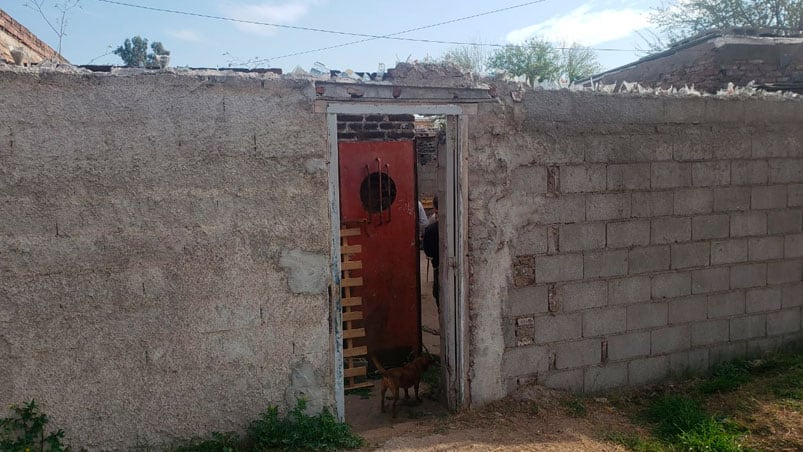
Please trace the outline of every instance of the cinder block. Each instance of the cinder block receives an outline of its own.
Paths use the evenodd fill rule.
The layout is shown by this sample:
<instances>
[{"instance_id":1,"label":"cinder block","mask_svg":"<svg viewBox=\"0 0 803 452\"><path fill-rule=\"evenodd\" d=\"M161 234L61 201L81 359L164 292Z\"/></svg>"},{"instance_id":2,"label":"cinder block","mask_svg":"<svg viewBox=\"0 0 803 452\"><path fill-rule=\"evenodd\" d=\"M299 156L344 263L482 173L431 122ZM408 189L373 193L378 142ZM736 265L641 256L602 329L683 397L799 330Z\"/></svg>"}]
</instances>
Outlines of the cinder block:
<instances>
[{"instance_id":1,"label":"cinder block","mask_svg":"<svg viewBox=\"0 0 803 452\"><path fill-rule=\"evenodd\" d=\"M731 283L731 288L735 289L742 288L766 286L767 274L767 269L766 264L762 263L756 264L741 264L732 266L730 271Z\"/></svg>"},{"instance_id":2,"label":"cinder block","mask_svg":"<svg viewBox=\"0 0 803 452\"><path fill-rule=\"evenodd\" d=\"M632 220L630 221L607 223L607 246L610 248L621 248L635 246L645 246L650 244L650 220Z\"/></svg>"},{"instance_id":3,"label":"cinder block","mask_svg":"<svg viewBox=\"0 0 803 452\"><path fill-rule=\"evenodd\" d=\"M623 304L629 304L651 300L651 279L647 276L632 277L619 279L613 279L608 281L608 299L610 305Z\"/></svg>"},{"instance_id":4,"label":"cinder block","mask_svg":"<svg viewBox=\"0 0 803 452\"><path fill-rule=\"evenodd\" d=\"M540 316L534 319L534 339L537 344L543 344L547 343L581 338L582 334L582 316L579 314L565 314Z\"/></svg>"},{"instance_id":5,"label":"cinder block","mask_svg":"<svg viewBox=\"0 0 803 452\"><path fill-rule=\"evenodd\" d=\"M711 162L697 162L692 164L692 182L694 186L720 186L730 184L731 172L731 165L730 161L715 161Z\"/></svg>"},{"instance_id":6,"label":"cinder block","mask_svg":"<svg viewBox=\"0 0 803 452\"><path fill-rule=\"evenodd\" d=\"M701 322L692 324L691 329L691 346L695 347L699 346L703 346L729 341L729 320L717 320Z\"/></svg>"},{"instance_id":7,"label":"cinder block","mask_svg":"<svg viewBox=\"0 0 803 452\"><path fill-rule=\"evenodd\" d=\"M605 240L606 228L605 223L584 223L561 225L559 234L560 252L568 252L604 248L606 244Z\"/></svg>"},{"instance_id":8,"label":"cinder block","mask_svg":"<svg viewBox=\"0 0 803 452\"><path fill-rule=\"evenodd\" d=\"M708 318L714 318L727 317L744 314L746 310L745 307L745 293L741 291L736 291L723 294L709 295L707 300L708 308Z\"/></svg>"},{"instance_id":9,"label":"cinder block","mask_svg":"<svg viewBox=\"0 0 803 452\"><path fill-rule=\"evenodd\" d=\"M707 319L707 300L705 296L693 296L668 301L668 323L672 325L705 320Z\"/></svg>"},{"instance_id":10,"label":"cinder block","mask_svg":"<svg viewBox=\"0 0 803 452\"><path fill-rule=\"evenodd\" d=\"M555 197L550 197L543 195L531 196L525 194L513 200L521 205L532 206L532 217L537 224L546 225L557 223L576 223L585 221L585 195L579 194L567 194Z\"/></svg>"},{"instance_id":11,"label":"cinder block","mask_svg":"<svg viewBox=\"0 0 803 452\"><path fill-rule=\"evenodd\" d=\"M502 372L505 377L516 377L531 374L539 373L548 371L550 361L551 353L548 347L540 346L529 346L523 347L508 348L504 352L502 360Z\"/></svg>"},{"instance_id":12,"label":"cinder block","mask_svg":"<svg viewBox=\"0 0 803 452\"><path fill-rule=\"evenodd\" d=\"M785 238L784 251L784 255L786 258L803 257L803 234L794 234L790 235L786 235Z\"/></svg>"},{"instance_id":13,"label":"cinder block","mask_svg":"<svg viewBox=\"0 0 803 452\"><path fill-rule=\"evenodd\" d=\"M775 336L793 333L800 331L801 325L801 312L799 308L793 308L767 314L767 336Z\"/></svg>"},{"instance_id":14,"label":"cinder block","mask_svg":"<svg viewBox=\"0 0 803 452\"><path fill-rule=\"evenodd\" d=\"M798 207L803 206L803 184L792 184L787 186L788 194L788 207Z\"/></svg>"},{"instance_id":15,"label":"cinder block","mask_svg":"<svg viewBox=\"0 0 803 452\"><path fill-rule=\"evenodd\" d=\"M653 162L651 165L651 187L654 189L684 187L691 186L691 163L669 162Z\"/></svg>"},{"instance_id":16,"label":"cinder block","mask_svg":"<svg viewBox=\"0 0 803 452\"><path fill-rule=\"evenodd\" d=\"M784 210L780 211L776 211L768 212L768 234L789 233L796 233L801 232L803 225L803 215L801 214L801 210Z\"/></svg>"},{"instance_id":17,"label":"cinder block","mask_svg":"<svg viewBox=\"0 0 803 452\"><path fill-rule=\"evenodd\" d=\"M714 188L714 211L744 211L749 209L751 192L749 187L723 187L723 188Z\"/></svg>"},{"instance_id":18,"label":"cinder block","mask_svg":"<svg viewBox=\"0 0 803 452\"><path fill-rule=\"evenodd\" d=\"M537 256L535 259L535 278L537 283L557 282L582 279L583 271L583 258L582 254L565 254L567 255L543 256Z\"/></svg>"},{"instance_id":19,"label":"cinder block","mask_svg":"<svg viewBox=\"0 0 803 452\"><path fill-rule=\"evenodd\" d=\"M585 369L584 388L585 392L591 393L608 390L614 388L621 387L627 385L627 363L611 364L601 366L590 367Z\"/></svg>"},{"instance_id":20,"label":"cinder block","mask_svg":"<svg viewBox=\"0 0 803 452\"><path fill-rule=\"evenodd\" d=\"M730 217L726 214L698 216L692 217L692 240L703 240L717 238L727 238L729 235L729 225Z\"/></svg>"},{"instance_id":21,"label":"cinder block","mask_svg":"<svg viewBox=\"0 0 803 452\"><path fill-rule=\"evenodd\" d=\"M657 381L665 377L669 371L669 358L666 356L658 356L631 361L628 365L629 376L628 380L630 385L637 385L649 383Z\"/></svg>"},{"instance_id":22,"label":"cinder block","mask_svg":"<svg viewBox=\"0 0 803 452\"><path fill-rule=\"evenodd\" d=\"M797 284L783 287L782 292L782 306L785 310L787 308L803 306L803 284Z\"/></svg>"},{"instance_id":23,"label":"cinder block","mask_svg":"<svg viewBox=\"0 0 803 452\"><path fill-rule=\"evenodd\" d=\"M712 366L718 363L746 357L747 347L747 343L745 340L744 342L740 342L721 345L713 347L709 349L709 362Z\"/></svg>"},{"instance_id":24,"label":"cinder block","mask_svg":"<svg viewBox=\"0 0 803 452\"><path fill-rule=\"evenodd\" d=\"M613 251L588 251L584 253L584 276L586 279L591 278L626 275L628 270L628 250L615 250Z\"/></svg>"},{"instance_id":25,"label":"cinder block","mask_svg":"<svg viewBox=\"0 0 803 452\"><path fill-rule=\"evenodd\" d=\"M651 355L657 355L689 349L691 338L689 326L683 325L652 330L651 335Z\"/></svg>"},{"instance_id":26,"label":"cinder block","mask_svg":"<svg viewBox=\"0 0 803 452\"><path fill-rule=\"evenodd\" d=\"M786 186L782 185L775 186L760 186L752 187L751 196L751 209L774 209L785 208L787 205L787 193Z\"/></svg>"},{"instance_id":27,"label":"cinder block","mask_svg":"<svg viewBox=\"0 0 803 452\"><path fill-rule=\"evenodd\" d=\"M510 288L508 292L507 312L509 316L518 316L535 314L548 312L548 286L527 286L519 288Z\"/></svg>"},{"instance_id":28,"label":"cinder block","mask_svg":"<svg viewBox=\"0 0 803 452\"><path fill-rule=\"evenodd\" d=\"M546 193L547 183L546 170L546 166L520 166L511 171L511 189L514 191L529 194L541 194Z\"/></svg>"},{"instance_id":29,"label":"cinder block","mask_svg":"<svg viewBox=\"0 0 803 452\"><path fill-rule=\"evenodd\" d=\"M728 267L713 268L698 270L692 272L692 293L694 294L715 292L728 290L730 286L730 271Z\"/></svg>"},{"instance_id":30,"label":"cinder block","mask_svg":"<svg viewBox=\"0 0 803 452\"><path fill-rule=\"evenodd\" d=\"M514 238L513 243L516 255L530 255L547 253L547 229L546 227L529 224L518 231Z\"/></svg>"},{"instance_id":31,"label":"cinder block","mask_svg":"<svg viewBox=\"0 0 803 452\"><path fill-rule=\"evenodd\" d=\"M608 359L611 361L619 361L642 356L646 356L650 354L650 331L633 333L608 337Z\"/></svg>"},{"instance_id":32,"label":"cinder block","mask_svg":"<svg viewBox=\"0 0 803 452\"><path fill-rule=\"evenodd\" d=\"M564 390L577 393L582 392L584 381L584 370L581 368L571 370L558 372L550 372L541 376L540 374L538 381L546 387L556 389Z\"/></svg>"},{"instance_id":33,"label":"cinder block","mask_svg":"<svg viewBox=\"0 0 803 452\"><path fill-rule=\"evenodd\" d=\"M731 185L753 185L766 184L768 179L768 165L766 160L738 160L731 163Z\"/></svg>"},{"instance_id":34,"label":"cinder block","mask_svg":"<svg viewBox=\"0 0 803 452\"><path fill-rule=\"evenodd\" d=\"M601 194L587 195L586 206L586 217L588 221L621 219L630 217L630 212L631 202L629 193L610 193L608 194Z\"/></svg>"},{"instance_id":35,"label":"cinder block","mask_svg":"<svg viewBox=\"0 0 803 452\"><path fill-rule=\"evenodd\" d=\"M636 304L627 306L627 330L634 330L666 326L668 322L668 307L666 302L650 302L646 303Z\"/></svg>"},{"instance_id":36,"label":"cinder block","mask_svg":"<svg viewBox=\"0 0 803 452\"><path fill-rule=\"evenodd\" d=\"M708 188L695 188L693 189L684 189L676 190L674 200L674 214L679 215L704 214L709 213L713 210L713 191Z\"/></svg>"},{"instance_id":37,"label":"cinder block","mask_svg":"<svg viewBox=\"0 0 803 452\"><path fill-rule=\"evenodd\" d=\"M607 187L609 191L628 190L641 190L650 188L650 163L639 163L637 164L612 164L607 166Z\"/></svg>"},{"instance_id":38,"label":"cinder block","mask_svg":"<svg viewBox=\"0 0 803 452\"><path fill-rule=\"evenodd\" d=\"M607 186L606 181L606 168L604 164L586 164L588 165L566 166L561 166L561 192L566 193L599 192L605 191Z\"/></svg>"},{"instance_id":39,"label":"cinder block","mask_svg":"<svg viewBox=\"0 0 803 452\"><path fill-rule=\"evenodd\" d=\"M769 162L769 182L777 184L794 183L798 183L803 182L803 159L771 159Z\"/></svg>"},{"instance_id":40,"label":"cinder block","mask_svg":"<svg viewBox=\"0 0 803 452\"><path fill-rule=\"evenodd\" d=\"M690 218L685 218L665 217L663 218L657 218L652 220L652 243L656 244L660 244L689 241L691 237L691 222Z\"/></svg>"},{"instance_id":41,"label":"cinder block","mask_svg":"<svg viewBox=\"0 0 803 452\"><path fill-rule=\"evenodd\" d=\"M583 313L583 337L592 337L625 332L627 328L626 315L626 307L612 307L607 308L588 310Z\"/></svg>"},{"instance_id":42,"label":"cinder block","mask_svg":"<svg viewBox=\"0 0 803 452\"><path fill-rule=\"evenodd\" d=\"M680 352L669 355L670 361L670 373L681 375L687 372L702 373L708 369L708 349L699 349Z\"/></svg>"},{"instance_id":43,"label":"cinder block","mask_svg":"<svg viewBox=\"0 0 803 452\"><path fill-rule=\"evenodd\" d=\"M652 246L654 247L635 248L630 250L628 257L629 264L628 271L630 274L651 272L669 269L670 263L670 250L669 246Z\"/></svg>"},{"instance_id":44,"label":"cinder block","mask_svg":"<svg viewBox=\"0 0 803 452\"><path fill-rule=\"evenodd\" d=\"M766 213L762 212L749 212L745 213L737 213L731 214L731 223L730 228L732 237L752 236L765 235L767 232L767 220Z\"/></svg>"},{"instance_id":45,"label":"cinder block","mask_svg":"<svg viewBox=\"0 0 803 452\"><path fill-rule=\"evenodd\" d=\"M766 336L766 315L751 315L753 316L734 318L730 320L730 340L734 341L757 338Z\"/></svg>"},{"instance_id":46,"label":"cinder block","mask_svg":"<svg viewBox=\"0 0 803 452\"><path fill-rule=\"evenodd\" d=\"M569 284L558 287L557 292L558 301L563 311L567 312L604 306L607 304L607 284L604 280L594 282Z\"/></svg>"},{"instance_id":47,"label":"cinder block","mask_svg":"<svg viewBox=\"0 0 803 452\"><path fill-rule=\"evenodd\" d=\"M653 276L652 281L652 299L667 298L674 298L689 295L691 292L691 274L688 272L676 272L672 273L665 273Z\"/></svg>"},{"instance_id":48,"label":"cinder block","mask_svg":"<svg viewBox=\"0 0 803 452\"><path fill-rule=\"evenodd\" d=\"M693 242L695 243L677 244L671 246L671 265L673 269L705 266L709 265L710 253L710 246L709 242Z\"/></svg>"},{"instance_id":49,"label":"cinder block","mask_svg":"<svg viewBox=\"0 0 803 452\"><path fill-rule=\"evenodd\" d=\"M757 358L766 356L774 353L780 348L782 343L780 337L772 337L768 338L761 338L748 341L747 348L747 356L751 358Z\"/></svg>"},{"instance_id":50,"label":"cinder block","mask_svg":"<svg viewBox=\"0 0 803 452\"><path fill-rule=\"evenodd\" d=\"M749 239L748 246L748 255L750 261L758 261L774 259L780 259L784 257L784 238L775 236L776 237L762 237Z\"/></svg>"},{"instance_id":51,"label":"cinder block","mask_svg":"<svg viewBox=\"0 0 803 452\"><path fill-rule=\"evenodd\" d=\"M560 370L598 364L601 362L601 341L597 339L559 343L554 346L555 354L555 367Z\"/></svg>"},{"instance_id":52,"label":"cinder block","mask_svg":"<svg viewBox=\"0 0 803 452\"><path fill-rule=\"evenodd\" d=\"M674 193L671 191L658 192L652 191L650 192L642 192L632 193L632 207L631 212L632 216L642 218L669 215L673 214L674 204Z\"/></svg>"},{"instance_id":53,"label":"cinder block","mask_svg":"<svg viewBox=\"0 0 803 452\"><path fill-rule=\"evenodd\" d=\"M740 240L718 241L712 242L711 249L711 264L713 265L743 262L748 261L748 242L745 238Z\"/></svg>"},{"instance_id":54,"label":"cinder block","mask_svg":"<svg viewBox=\"0 0 803 452\"><path fill-rule=\"evenodd\" d=\"M746 294L746 312L749 313L764 312L777 310L781 308L782 292L781 288L760 288L748 290Z\"/></svg>"}]
</instances>

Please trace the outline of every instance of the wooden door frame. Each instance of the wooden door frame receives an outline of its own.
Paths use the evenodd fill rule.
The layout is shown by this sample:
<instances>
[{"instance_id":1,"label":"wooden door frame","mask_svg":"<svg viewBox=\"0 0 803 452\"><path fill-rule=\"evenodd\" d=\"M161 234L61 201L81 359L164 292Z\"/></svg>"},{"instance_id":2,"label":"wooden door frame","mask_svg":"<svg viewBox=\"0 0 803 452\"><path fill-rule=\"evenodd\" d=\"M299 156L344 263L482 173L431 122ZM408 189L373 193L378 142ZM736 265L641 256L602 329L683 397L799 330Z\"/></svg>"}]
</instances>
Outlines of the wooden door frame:
<instances>
[{"instance_id":1,"label":"wooden door frame","mask_svg":"<svg viewBox=\"0 0 803 452\"><path fill-rule=\"evenodd\" d=\"M329 210L331 223L330 264L332 282L330 291L331 343L332 350L336 416L341 421L345 420L343 361L340 252L339 161L337 130L337 114L400 114L447 115L447 177L439 183L438 191L446 192L445 211L452 213L442 227L446 234L444 242L446 259L441 258L441 325L442 363L447 371L446 386L447 401L450 408L458 409L470 406L469 369L469 318L467 292L467 240L468 208L467 175L467 115L476 114L477 104L385 103L353 102L333 102L316 105L316 111L326 112L329 153Z\"/></svg>"}]
</instances>

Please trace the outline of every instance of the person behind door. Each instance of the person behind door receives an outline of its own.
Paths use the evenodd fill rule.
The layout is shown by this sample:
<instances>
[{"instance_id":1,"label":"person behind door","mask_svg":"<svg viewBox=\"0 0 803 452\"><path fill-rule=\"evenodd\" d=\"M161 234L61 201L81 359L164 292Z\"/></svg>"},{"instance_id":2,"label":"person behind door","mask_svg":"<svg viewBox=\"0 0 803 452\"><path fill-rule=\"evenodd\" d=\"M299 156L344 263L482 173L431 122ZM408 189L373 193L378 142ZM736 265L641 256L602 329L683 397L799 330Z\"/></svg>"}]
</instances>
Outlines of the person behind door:
<instances>
[{"instance_id":1,"label":"person behind door","mask_svg":"<svg viewBox=\"0 0 803 452\"><path fill-rule=\"evenodd\" d=\"M432 217L433 221L425 228L423 236L423 246L425 255L430 258L433 268L434 279L433 284L433 294L436 305L439 311L439 239L437 215L438 209L438 200L437 196L433 198L433 205L435 212Z\"/></svg>"}]
</instances>

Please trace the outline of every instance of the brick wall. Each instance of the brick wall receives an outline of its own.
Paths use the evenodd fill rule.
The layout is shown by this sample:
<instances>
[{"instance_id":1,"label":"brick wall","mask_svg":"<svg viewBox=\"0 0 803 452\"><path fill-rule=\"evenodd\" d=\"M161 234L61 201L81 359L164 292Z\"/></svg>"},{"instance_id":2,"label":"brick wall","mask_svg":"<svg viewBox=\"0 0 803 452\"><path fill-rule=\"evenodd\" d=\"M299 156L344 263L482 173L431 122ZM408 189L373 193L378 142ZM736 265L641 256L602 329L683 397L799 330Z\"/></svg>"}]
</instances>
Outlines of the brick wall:
<instances>
[{"instance_id":1,"label":"brick wall","mask_svg":"<svg viewBox=\"0 0 803 452\"><path fill-rule=\"evenodd\" d=\"M700 371L721 360L757 354L800 339L803 298L803 134L799 127L803 103L706 99L655 99L562 93L528 92L524 104L511 103L504 112L487 108L474 122L469 190L472 304L474 380L478 399L497 383L505 393L524 383L534 382L584 392L650 382L684 369ZM490 339L498 310L505 344ZM501 366L500 381L490 381L482 367ZM501 361L483 349L503 348ZM498 309L493 306L496 297L503 300Z\"/></svg>"},{"instance_id":2,"label":"brick wall","mask_svg":"<svg viewBox=\"0 0 803 452\"><path fill-rule=\"evenodd\" d=\"M415 138L414 125L414 115L409 114L387 115L378 114L370 115L352 115L340 114L338 118L338 141L386 141L409 140Z\"/></svg>"}]
</instances>

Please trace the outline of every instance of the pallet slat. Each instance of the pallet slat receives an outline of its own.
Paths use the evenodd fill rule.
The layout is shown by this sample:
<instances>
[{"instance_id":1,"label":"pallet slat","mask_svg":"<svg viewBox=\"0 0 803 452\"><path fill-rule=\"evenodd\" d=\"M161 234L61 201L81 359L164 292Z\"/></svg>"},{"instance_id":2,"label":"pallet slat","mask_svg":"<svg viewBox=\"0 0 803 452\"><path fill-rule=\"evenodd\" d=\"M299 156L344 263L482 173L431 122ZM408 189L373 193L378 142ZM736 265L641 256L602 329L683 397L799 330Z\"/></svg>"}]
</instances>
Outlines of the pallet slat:
<instances>
[{"instance_id":1,"label":"pallet slat","mask_svg":"<svg viewBox=\"0 0 803 452\"><path fill-rule=\"evenodd\" d=\"M344 322L349 321L363 320L363 315L362 311L353 311L351 312L344 312L342 315L342 319Z\"/></svg>"},{"instance_id":2,"label":"pallet slat","mask_svg":"<svg viewBox=\"0 0 803 452\"><path fill-rule=\"evenodd\" d=\"M345 229L341 229L340 232L340 236L343 237L352 237L361 235L361 229L359 228L347 228Z\"/></svg>"},{"instance_id":3,"label":"pallet slat","mask_svg":"<svg viewBox=\"0 0 803 452\"><path fill-rule=\"evenodd\" d=\"M359 277L355 278L343 278L341 281L341 287L359 287L363 285L363 279L362 277Z\"/></svg>"},{"instance_id":4,"label":"pallet slat","mask_svg":"<svg viewBox=\"0 0 803 452\"><path fill-rule=\"evenodd\" d=\"M349 339L360 338L365 337L365 329L363 328L355 328L357 329L344 330L343 333L343 339Z\"/></svg>"},{"instance_id":5,"label":"pallet slat","mask_svg":"<svg viewBox=\"0 0 803 452\"><path fill-rule=\"evenodd\" d=\"M362 265L362 261L343 261L345 262L341 262L341 271L359 270L363 268Z\"/></svg>"},{"instance_id":6,"label":"pallet slat","mask_svg":"<svg viewBox=\"0 0 803 452\"><path fill-rule=\"evenodd\" d=\"M341 248L341 254L345 255L350 254L356 254L361 253L361 245L342 245Z\"/></svg>"},{"instance_id":7,"label":"pallet slat","mask_svg":"<svg viewBox=\"0 0 803 452\"><path fill-rule=\"evenodd\" d=\"M358 356L367 355L367 346L361 346L357 347L354 347L343 350L343 356L346 358Z\"/></svg>"},{"instance_id":8,"label":"pallet slat","mask_svg":"<svg viewBox=\"0 0 803 452\"><path fill-rule=\"evenodd\" d=\"M368 381L366 382L356 383L351 385L347 385L343 388L347 390L371 387L375 386L373 382Z\"/></svg>"},{"instance_id":9,"label":"pallet slat","mask_svg":"<svg viewBox=\"0 0 803 452\"><path fill-rule=\"evenodd\" d=\"M345 297L341 299L341 303L342 307L350 307L361 306L362 304L362 298L360 297Z\"/></svg>"},{"instance_id":10,"label":"pallet slat","mask_svg":"<svg viewBox=\"0 0 803 452\"><path fill-rule=\"evenodd\" d=\"M366 367L353 367L355 368L350 368L344 369L344 375L346 378L355 377L364 377L368 374L367 373Z\"/></svg>"}]
</instances>

